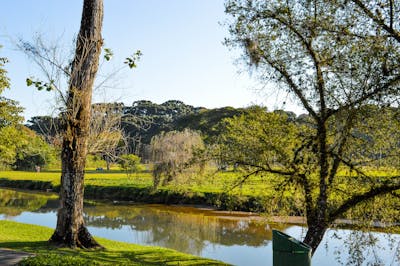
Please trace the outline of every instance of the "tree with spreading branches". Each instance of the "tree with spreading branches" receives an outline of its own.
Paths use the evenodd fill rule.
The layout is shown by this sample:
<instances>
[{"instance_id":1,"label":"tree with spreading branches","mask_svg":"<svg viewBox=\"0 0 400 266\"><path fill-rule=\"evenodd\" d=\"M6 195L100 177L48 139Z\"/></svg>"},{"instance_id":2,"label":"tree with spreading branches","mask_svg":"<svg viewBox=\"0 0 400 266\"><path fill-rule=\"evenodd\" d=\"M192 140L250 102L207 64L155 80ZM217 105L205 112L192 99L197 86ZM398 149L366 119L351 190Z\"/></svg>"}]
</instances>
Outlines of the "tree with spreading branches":
<instances>
[{"instance_id":1,"label":"tree with spreading branches","mask_svg":"<svg viewBox=\"0 0 400 266\"><path fill-rule=\"evenodd\" d=\"M375 106L379 112L386 113L386 107L395 104L399 97L400 71L400 46L397 40L399 26L392 13L400 10L396 1L372 1L366 6L363 1L279 0L266 1L230 0L226 2L226 12L230 17L228 22L231 35L225 42L230 47L242 49L244 62L256 70L262 83L272 82L277 92L287 93L308 113L308 120L295 130L284 120L274 115L266 115L264 124L244 119L231 122L231 129L236 129L235 135L247 134L260 143L256 147L266 149L265 157L239 155L230 157L231 161L246 167L249 173L272 172L287 184L301 188L308 228L304 242L312 247L314 253L329 226L338 218L365 202L394 193L400 189L400 176L372 177L362 167L371 160L385 159L400 155L396 151L398 136L393 124L385 123L386 119L376 119L368 126L364 121L369 117L368 106ZM387 153L384 158L376 156L374 138L367 137L377 130L382 138L394 145L386 145ZM381 14L372 12L381 2L388 2L387 6L381 9ZM348 177L341 176L342 171L357 173ZM245 153L251 147L245 143L240 146ZM248 127L252 125L261 128L252 133ZM288 134L294 135L294 141L288 144ZM394 121L398 121L398 116L389 112ZM268 127L265 122L277 127L276 131ZM383 11L388 12L388 18L384 17ZM244 135L243 141L251 141ZM346 191L341 189L345 183Z\"/></svg>"}]
</instances>

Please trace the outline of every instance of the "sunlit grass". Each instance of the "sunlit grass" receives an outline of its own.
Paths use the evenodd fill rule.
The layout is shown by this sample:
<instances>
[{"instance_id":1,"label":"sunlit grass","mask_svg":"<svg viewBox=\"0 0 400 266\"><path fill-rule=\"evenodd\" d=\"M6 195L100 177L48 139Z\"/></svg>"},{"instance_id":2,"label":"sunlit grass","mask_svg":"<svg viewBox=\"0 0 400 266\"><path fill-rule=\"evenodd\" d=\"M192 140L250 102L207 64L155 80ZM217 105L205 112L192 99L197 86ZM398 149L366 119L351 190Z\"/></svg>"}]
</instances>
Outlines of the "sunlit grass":
<instances>
[{"instance_id":1,"label":"sunlit grass","mask_svg":"<svg viewBox=\"0 0 400 266\"><path fill-rule=\"evenodd\" d=\"M400 175L400 169L385 167L379 167L381 168L375 167L363 167L361 170L363 174L373 177L377 177L386 176L384 177L391 176L396 176ZM356 176L360 175L360 173L354 170L350 170L346 168L347 169L342 169L338 171L338 175L341 176Z\"/></svg>"},{"instance_id":2,"label":"sunlit grass","mask_svg":"<svg viewBox=\"0 0 400 266\"><path fill-rule=\"evenodd\" d=\"M128 177L126 174L120 171L102 172L91 171L87 171L85 175L85 185L110 186L151 186L152 179L151 174L146 172L140 173L135 173ZM18 171L0 171L0 178L6 178L12 180L29 180L38 181L51 182L54 187L60 185L61 172L57 171L36 172Z\"/></svg>"},{"instance_id":3,"label":"sunlit grass","mask_svg":"<svg viewBox=\"0 0 400 266\"><path fill-rule=\"evenodd\" d=\"M264 194L270 187L267 176L253 176L248 178L246 182L240 183L244 175L238 172L219 172L211 171L202 176L196 174L187 180L183 181L179 178L171 184L160 188L168 190L207 193L207 192L216 193L221 193L223 192L244 195L251 195L255 196ZM124 172L116 170L100 172L88 170L85 176L85 185L102 186L106 187L110 186L119 187L152 187L153 178L150 172L146 172L134 173L128 176ZM54 186L60 185L60 179L61 173L57 171L38 172L12 171L0 171L0 178L5 178L11 180L27 180L49 182Z\"/></svg>"},{"instance_id":4,"label":"sunlit grass","mask_svg":"<svg viewBox=\"0 0 400 266\"><path fill-rule=\"evenodd\" d=\"M108 240L101 238L96 238L100 244L104 246L106 250L75 250L64 248L56 248L48 244L48 240L53 232L53 229L41 226L31 225L7 221L0 221L0 248L9 248L27 252L37 254L37 258L32 258L25 262L28 265L226 265L224 263L187 254L182 253L169 249L157 247L148 247Z\"/></svg>"},{"instance_id":5,"label":"sunlit grass","mask_svg":"<svg viewBox=\"0 0 400 266\"><path fill-rule=\"evenodd\" d=\"M275 193L275 186L280 182L276 175L268 174L251 176L244 179L245 174L240 172L230 171L218 171L211 169L207 169L207 171L201 175L196 173L181 176L168 185L158 188L164 190L185 193L226 193L241 196L268 197ZM117 169L109 171L99 171L87 169L85 177L85 186L133 188L152 188L152 184L153 180L151 172L147 171L140 172L129 175ZM58 171L30 172L20 171L0 171L0 178L12 180L27 180L49 182L54 186L59 186L61 173ZM385 168L370 168L364 167L363 172L373 177L392 176L400 174L400 170ZM350 172L346 170L340 170L338 176L357 176L356 172Z\"/></svg>"},{"instance_id":6,"label":"sunlit grass","mask_svg":"<svg viewBox=\"0 0 400 266\"><path fill-rule=\"evenodd\" d=\"M5 178L13 180L29 180L44 181L48 181L52 183L54 185L59 185L60 183L60 172L41 172L39 173L35 172L15 171L0 171L0 178Z\"/></svg>"}]
</instances>

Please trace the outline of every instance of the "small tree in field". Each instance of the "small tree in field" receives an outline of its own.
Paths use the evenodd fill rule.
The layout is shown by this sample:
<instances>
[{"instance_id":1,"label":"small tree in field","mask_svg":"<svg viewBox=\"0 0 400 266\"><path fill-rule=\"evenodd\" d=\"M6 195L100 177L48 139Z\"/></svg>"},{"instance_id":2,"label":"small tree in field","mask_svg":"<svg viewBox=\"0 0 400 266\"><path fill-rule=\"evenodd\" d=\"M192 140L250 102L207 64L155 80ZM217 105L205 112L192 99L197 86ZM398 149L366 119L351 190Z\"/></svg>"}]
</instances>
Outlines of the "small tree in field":
<instances>
[{"instance_id":1,"label":"small tree in field","mask_svg":"<svg viewBox=\"0 0 400 266\"><path fill-rule=\"evenodd\" d=\"M153 176L153 181L154 187L157 187L163 177L163 185L167 184L176 178L183 170L189 166L192 161L195 150L204 148L203 140L197 132L187 129L181 132L173 131L154 136L151 142L152 158L154 163Z\"/></svg>"},{"instance_id":2,"label":"small tree in field","mask_svg":"<svg viewBox=\"0 0 400 266\"><path fill-rule=\"evenodd\" d=\"M124 170L128 178L130 178L132 174L141 170L140 159L141 158L136 155L132 154L126 154L119 156L119 158L118 163L120 167L120 168Z\"/></svg>"}]
</instances>

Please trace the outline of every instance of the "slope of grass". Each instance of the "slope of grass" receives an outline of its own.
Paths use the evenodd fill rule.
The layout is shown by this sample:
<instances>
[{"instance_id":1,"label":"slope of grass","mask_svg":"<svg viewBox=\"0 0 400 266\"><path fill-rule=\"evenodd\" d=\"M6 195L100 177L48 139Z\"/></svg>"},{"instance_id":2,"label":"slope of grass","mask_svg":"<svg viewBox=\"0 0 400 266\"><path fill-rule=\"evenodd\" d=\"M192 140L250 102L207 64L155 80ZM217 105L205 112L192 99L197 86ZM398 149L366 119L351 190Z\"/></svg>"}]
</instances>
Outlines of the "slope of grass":
<instances>
[{"instance_id":1,"label":"slope of grass","mask_svg":"<svg viewBox=\"0 0 400 266\"><path fill-rule=\"evenodd\" d=\"M183 192L216 193L227 192L234 195L255 196L268 196L275 192L271 183L275 179L273 175L269 174L264 175L250 176L243 182L244 173L230 171L224 172L209 171L208 173L202 175L192 174L182 180L181 176L177 182L173 182L169 185L160 187L161 190L170 190ZM87 170L85 176L85 186L115 187L152 188L152 176L150 172L144 172L134 173L128 176L123 172L115 170L101 172L93 170ZM0 171L0 179L15 180L26 180L46 182L54 186L59 186L61 173L57 170L52 171L37 172L19 171ZM372 177L389 176L397 175L400 173L395 169L370 169L366 168L365 172ZM343 170L337 175L342 176L350 177L358 174Z\"/></svg>"},{"instance_id":2,"label":"slope of grass","mask_svg":"<svg viewBox=\"0 0 400 266\"><path fill-rule=\"evenodd\" d=\"M222 192L239 195L262 196L269 195L272 191L267 177L257 176L249 177L242 185L237 185L241 180L243 174L236 172L213 172L203 176L194 175L184 180L179 180L168 185L160 188L162 190L203 193L222 193ZM126 174L120 171L99 172L93 171L87 171L85 175L85 186L115 187L124 187L147 188L152 188L152 177L151 173L147 172L134 173L128 177ZM61 173L56 171L39 172L41 173L22 171L0 171L0 179L23 181L27 180L45 182L55 186L59 186Z\"/></svg>"},{"instance_id":3,"label":"slope of grass","mask_svg":"<svg viewBox=\"0 0 400 266\"><path fill-rule=\"evenodd\" d=\"M144 173L135 173L128 178L126 174L119 171L103 172L87 171L85 175L85 184L88 185L115 186L152 186L152 178L150 173L142 172ZM12 180L32 180L37 181L50 182L54 186L59 186L60 182L61 172L57 171L36 172L20 171L0 171L0 178L6 178Z\"/></svg>"},{"instance_id":4,"label":"slope of grass","mask_svg":"<svg viewBox=\"0 0 400 266\"><path fill-rule=\"evenodd\" d=\"M282 180L271 174L251 176L245 179L243 173L231 171L217 172L211 169L200 175L194 173L179 177L168 185L159 187L156 191L152 186L152 176L150 172L140 172L127 176L124 172L112 170L99 172L87 170L85 177L85 194L88 199L103 199L149 203L180 204L198 204L211 206L227 210L232 210L264 212L276 215L301 215L304 208L302 192L293 186L287 187L283 190L275 189L281 187ZM25 189L40 190L53 189L57 190L60 183L60 172L56 171L39 172L5 171L0 171L0 186ZM353 182L353 177L357 177L357 173L353 173L341 170L337 179L338 187L343 191L358 191L362 189L357 182ZM379 179L388 177L398 173L395 169L366 169L367 174ZM343 195L338 195L336 201L343 201ZM367 183L364 189L368 188Z\"/></svg>"},{"instance_id":5,"label":"slope of grass","mask_svg":"<svg viewBox=\"0 0 400 266\"><path fill-rule=\"evenodd\" d=\"M96 238L100 244L104 246L106 250L75 250L64 248L56 248L48 244L48 240L54 230L46 227L25 224L8 221L0 221L0 248L9 248L36 254L37 256L23 261L20 265L228 265L221 262L216 261L178 252L173 250L157 247L148 247L108 240L100 238Z\"/></svg>"},{"instance_id":6,"label":"slope of grass","mask_svg":"<svg viewBox=\"0 0 400 266\"><path fill-rule=\"evenodd\" d=\"M190 174L186 176L181 176L170 184L165 186L161 186L156 190L153 189L153 179L150 172L140 172L127 176L124 172L112 170L113 171L86 171L85 180L85 194L87 198L98 199L122 200L151 203L158 203L175 204L179 203L188 204L201 204L208 205L224 209L248 211L262 211L261 206L274 192L270 182L266 182L267 178L260 176L254 176L250 177L242 185L236 185L243 177L241 173L237 172L223 172L209 171L205 175ZM14 188L37 190L42 190L53 189L57 191L60 184L60 172L56 171L48 171L39 173L22 171L0 171L0 186Z\"/></svg>"}]
</instances>

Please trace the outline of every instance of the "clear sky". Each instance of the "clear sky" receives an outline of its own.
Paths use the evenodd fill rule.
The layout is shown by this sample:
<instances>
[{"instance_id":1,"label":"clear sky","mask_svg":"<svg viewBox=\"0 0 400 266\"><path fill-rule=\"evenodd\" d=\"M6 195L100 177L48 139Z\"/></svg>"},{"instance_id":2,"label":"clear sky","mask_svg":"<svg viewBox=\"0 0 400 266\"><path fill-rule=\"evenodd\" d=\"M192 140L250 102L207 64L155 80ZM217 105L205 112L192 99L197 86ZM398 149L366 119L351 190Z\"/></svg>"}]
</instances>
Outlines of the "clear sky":
<instances>
[{"instance_id":1,"label":"clear sky","mask_svg":"<svg viewBox=\"0 0 400 266\"><path fill-rule=\"evenodd\" d=\"M191 105L211 108L227 106L244 107L254 104L264 105L271 109L282 108L281 102L287 101L274 94L260 94L255 91L260 87L243 66L238 65L234 62L239 56L238 51L231 51L221 43L228 35L226 27L220 24L226 20L223 0L104 0L104 14L103 35L105 46L111 48L115 55L112 62L105 65L99 75L99 80L110 73L111 69L122 64L124 59L140 48L144 56L134 71L123 71L110 81L107 88L95 92L94 101L118 101L130 105L137 100L148 100L159 103L169 100L179 100ZM16 100L25 108L24 116L26 120L35 115L47 115L53 112L54 94L41 91L26 86L25 79L31 76L41 77L36 65L29 61L23 53L16 50L15 43L18 39L31 40L35 35L40 34L51 43L58 43L67 56L74 45L72 41L79 29L82 5L82 0L13 0L1 2L0 31L1 57L6 57L11 61L6 66L13 87L3 95Z\"/></svg>"}]
</instances>

